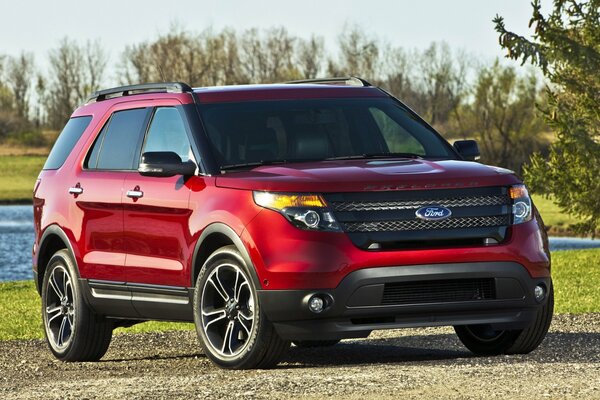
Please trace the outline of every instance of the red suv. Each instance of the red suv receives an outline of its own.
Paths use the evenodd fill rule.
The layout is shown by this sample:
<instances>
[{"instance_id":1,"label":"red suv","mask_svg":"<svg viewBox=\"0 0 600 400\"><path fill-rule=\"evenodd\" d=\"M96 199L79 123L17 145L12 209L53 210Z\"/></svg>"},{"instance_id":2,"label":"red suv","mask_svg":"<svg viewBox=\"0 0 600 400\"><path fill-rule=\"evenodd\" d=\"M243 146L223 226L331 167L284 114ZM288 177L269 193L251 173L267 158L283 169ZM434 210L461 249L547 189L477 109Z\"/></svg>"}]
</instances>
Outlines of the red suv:
<instances>
[{"instance_id":1,"label":"red suv","mask_svg":"<svg viewBox=\"0 0 600 400\"><path fill-rule=\"evenodd\" d=\"M372 330L422 326L453 325L461 341L476 354L528 353L538 347L547 332L553 314L553 295L547 239L542 222L522 182L509 170L478 164L478 146L472 141L449 143L410 109L383 90L356 78L294 82L287 84L193 88L181 83L133 85L96 92L69 120L51 152L34 188L35 240L32 265L42 302L43 325L51 352L63 361L98 360L106 353L114 328L148 320L193 321L206 356L224 368L265 368L277 364L292 341L298 346L330 346L345 338L367 337Z\"/></svg>"}]
</instances>

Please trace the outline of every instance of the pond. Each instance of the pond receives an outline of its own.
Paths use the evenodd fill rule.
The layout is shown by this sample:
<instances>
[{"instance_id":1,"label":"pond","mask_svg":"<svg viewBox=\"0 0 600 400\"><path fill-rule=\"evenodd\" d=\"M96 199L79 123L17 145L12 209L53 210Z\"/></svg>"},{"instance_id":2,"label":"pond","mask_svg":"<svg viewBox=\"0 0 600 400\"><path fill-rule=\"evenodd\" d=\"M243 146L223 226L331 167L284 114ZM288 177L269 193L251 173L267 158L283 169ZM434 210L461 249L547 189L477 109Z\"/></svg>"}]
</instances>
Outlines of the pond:
<instances>
[{"instance_id":1,"label":"pond","mask_svg":"<svg viewBox=\"0 0 600 400\"><path fill-rule=\"evenodd\" d=\"M9 205L7 206L0 206L0 281L24 280L32 279L31 262L31 252L34 236L32 218L32 207L29 205ZM558 237L550 237L550 247L552 251L574 249L596 248L600 247L600 240Z\"/></svg>"}]
</instances>

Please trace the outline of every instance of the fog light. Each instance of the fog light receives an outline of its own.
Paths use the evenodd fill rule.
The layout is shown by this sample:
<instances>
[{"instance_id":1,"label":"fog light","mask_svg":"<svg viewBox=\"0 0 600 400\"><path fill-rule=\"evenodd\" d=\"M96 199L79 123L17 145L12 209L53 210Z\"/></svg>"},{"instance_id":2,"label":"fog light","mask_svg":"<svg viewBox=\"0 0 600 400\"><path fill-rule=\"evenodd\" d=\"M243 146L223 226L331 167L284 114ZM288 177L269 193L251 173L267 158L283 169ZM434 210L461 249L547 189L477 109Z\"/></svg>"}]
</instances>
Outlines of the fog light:
<instances>
[{"instance_id":1,"label":"fog light","mask_svg":"<svg viewBox=\"0 0 600 400\"><path fill-rule=\"evenodd\" d=\"M541 302L545 297L545 288L542 286L541 285L537 285L534 290L534 297L537 302Z\"/></svg>"},{"instance_id":2,"label":"fog light","mask_svg":"<svg viewBox=\"0 0 600 400\"><path fill-rule=\"evenodd\" d=\"M319 313L323 311L325 305L325 301L320 297L317 295L313 295L309 300L309 309L314 313Z\"/></svg>"}]
</instances>

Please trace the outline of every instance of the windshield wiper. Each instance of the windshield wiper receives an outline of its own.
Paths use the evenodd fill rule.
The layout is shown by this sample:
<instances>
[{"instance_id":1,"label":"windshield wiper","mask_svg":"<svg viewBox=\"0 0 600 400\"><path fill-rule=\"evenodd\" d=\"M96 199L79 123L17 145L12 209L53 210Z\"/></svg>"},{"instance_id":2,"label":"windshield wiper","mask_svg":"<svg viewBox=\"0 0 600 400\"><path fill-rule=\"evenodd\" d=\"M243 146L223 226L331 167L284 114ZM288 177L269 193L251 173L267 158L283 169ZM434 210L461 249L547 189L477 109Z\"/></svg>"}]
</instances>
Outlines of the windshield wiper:
<instances>
[{"instance_id":1,"label":"windshield wiper","mask_svg":"<svg viewBox=\"0 0 600 400\"><path fill-rule=\"evenodd\" d=\"M285 160L272 160L270 161L262 161L245 163L233 164L225 165L220 167L221 170L231 170L256 167L267 165L282 164L286 162Z\"/></svg>"},{"instance_id":2,"label":"windshield wiper","mask_svg":"<svg viewBox=\"0 0 600 400\"><path fill-rule=\"evenodd\" d=\"M360 159L383 158L402 158L421 159L424 157L415 153L401 153L383 152L380 153L369 153L354 155L340 156L336 157L326 158L326 160L343 160Z\"/></svg>"}]
</instances>

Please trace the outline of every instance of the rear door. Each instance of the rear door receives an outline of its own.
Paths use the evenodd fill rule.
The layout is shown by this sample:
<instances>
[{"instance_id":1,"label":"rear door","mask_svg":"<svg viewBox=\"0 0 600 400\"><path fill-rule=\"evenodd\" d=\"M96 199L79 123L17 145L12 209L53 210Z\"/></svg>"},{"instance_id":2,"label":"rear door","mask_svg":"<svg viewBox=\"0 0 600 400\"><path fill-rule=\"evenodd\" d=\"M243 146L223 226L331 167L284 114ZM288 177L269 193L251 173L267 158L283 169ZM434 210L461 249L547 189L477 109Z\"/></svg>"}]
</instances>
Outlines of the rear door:
<instances>
[{"instance_id":1,"label":"rear door","mask_svg":"<svg viewBox=\"0 0 600 400\"><path fill-rule=\"evenodd\" d=\"M124 237L127 256L125 263L127 281L131 283L144 284L155 286L174 286L185 287L190 285L185 266L189 262L191 237L189 226L191 211L189 206L190 190L188 183L182 176L164 177L147 177L135 172L125 177L123 202L124 210ZM177 153L183 161L194 160L190 147L187 124L180 109L174 105L155 107L143 144L141 152L158 151L169 151Z\"/></svg>"}]
</instances>

